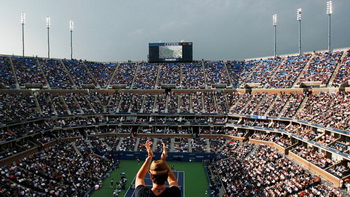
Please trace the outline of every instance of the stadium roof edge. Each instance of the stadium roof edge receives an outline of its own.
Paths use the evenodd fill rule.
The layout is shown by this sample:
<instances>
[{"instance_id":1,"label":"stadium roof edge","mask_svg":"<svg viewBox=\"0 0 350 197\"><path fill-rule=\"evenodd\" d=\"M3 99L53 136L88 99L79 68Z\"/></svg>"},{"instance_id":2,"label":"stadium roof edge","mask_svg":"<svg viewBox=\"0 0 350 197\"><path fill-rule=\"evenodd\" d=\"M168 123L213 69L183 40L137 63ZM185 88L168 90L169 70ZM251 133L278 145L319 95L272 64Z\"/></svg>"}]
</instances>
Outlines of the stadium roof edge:
<instances>
[{"instance_id":1,"label":"stadium roof edge","mask_svg":"<svg viewBox=\"0 0 350 197\"><path fill-rule=\"evenodd\" d=\"M200 61L204 60L205 61L233 61L231 60L241 61L245 60L245 61L261 59L263 60L275 57L273 56L265 56L263 57L257 57L242 59L210 59L192 60L195 61ZM137 60L117 61L98 61L82 59L74 59L77 60L81 60L90 62L105 63L117 63L115 64L122 63L138 63L143 62L147 63L147 61L145 60ZM292 53L288 54L284 54L278 55L276 56L281 57L294 56L299 55L299 53ZM350 47L345 47L343 48L338 48L331 50L334 51L345 51L350 50ZM328 50L326 49L324 50L323 50L303 52L303 54L307 53L320 52L325 52ZM16 56L20 56L22 55L8 54L0 54L2 56L9 57ZM45 59L47 59L47 57L41 57L34 55L30 56L24 56L27 57L35 57ZM65 59L69 60L69 58L51 58L49 59L54 59L61 60Z\"/></svg>"},{"instance_id":2,"label":"stadium roof edge","mask_svg":"<svg viewBox=\"0 0 350 197\"><path fill-rule=\"evenodd\" d=\"M272 58L275 56L266 56L264 57L258 57L243 59L247 61L249 60L262 59L264 59L262 60ZM294 56L299 55L299 53L293 53L289 54L286 54L276 55L280 57ZM338 48L331 50L334 51L345 51L350 49L350 47L345 47L343 48ZM303 54L311 53L316 52L324 52L328 51L327 48L326 50L322 50L314 51L303 52Z\"/></svg>"}]
</instances>

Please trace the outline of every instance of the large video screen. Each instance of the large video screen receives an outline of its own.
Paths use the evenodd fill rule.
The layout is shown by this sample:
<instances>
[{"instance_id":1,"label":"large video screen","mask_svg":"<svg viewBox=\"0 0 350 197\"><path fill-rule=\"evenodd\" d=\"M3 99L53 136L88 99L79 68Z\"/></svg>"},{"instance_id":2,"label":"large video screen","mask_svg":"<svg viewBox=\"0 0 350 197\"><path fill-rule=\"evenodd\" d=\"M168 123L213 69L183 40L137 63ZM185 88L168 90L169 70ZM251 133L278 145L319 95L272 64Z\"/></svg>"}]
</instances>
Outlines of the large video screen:
<instances>
[{"instance_id":1,"label":"large video screen","mask_svg":"<svg viewBox=\"0 0 350 197\"><path fill-rule=\"evenodd\" d=\"M193 46L192 42L171 42L169 43L149 43L149 62L192 62L193 58L192 51L192 46Z\"/></svg>"},{"instance_id":2,"label":"large video screen","mask_svg":"<svg viewBox=\"0 0 350 197\"><path fill-rule=\"evenodd\" d=\"M159 46L159 58L162 59L182 59L182 46Z\"/></svg>"}]
</instances>

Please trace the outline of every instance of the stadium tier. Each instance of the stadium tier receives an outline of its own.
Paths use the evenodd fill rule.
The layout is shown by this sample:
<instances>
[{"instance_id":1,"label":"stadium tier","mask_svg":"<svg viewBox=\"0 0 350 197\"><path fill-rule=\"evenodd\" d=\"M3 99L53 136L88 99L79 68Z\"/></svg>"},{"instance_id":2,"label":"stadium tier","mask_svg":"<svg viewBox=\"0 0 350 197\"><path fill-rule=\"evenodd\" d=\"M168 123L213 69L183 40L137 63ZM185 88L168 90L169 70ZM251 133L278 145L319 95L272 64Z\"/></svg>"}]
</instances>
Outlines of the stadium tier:
<instances>
[{"instance_id":1,"label":"stadium tier","mask_svg":"<svg viewBox=\"0 0 350 197\"><path fill-rule=\"evenodd\" d=\"M0 168L1 177L0 195L53 196L83 196L90 193L95 184L105 177L108 172L115 167L117 160L143 158L144 144L150 138L153 142L153 150L157 153L161 151L161 142L166 142L170 149L169 159L175 161L204 160L210 185L211 196L227 195L232 196L249 195L265 196L306 195L326 195L341 196L343 182L350 180L350 74L350 50L335 50L331 52L317 52L252 60L196 61L189 63L156 63L134 62L120 63L10 56L2 55L0 59ZM189 152L199 157L188 157Z\"/></svg>"},{"instance_id":2,"label":"stadium tier","mask_svg":"<svg viewBox=\"0 0 350 197\"><path fill-rule=\"evenodd\" d=\"M159 89L164 85L173 85L178 89L203 89L220 87L221 88L237 88L244 87L248 84L258 84L259 87L266 88L293 88L300 87L303 83L314 82L321 87L339 87L349 80L348 69L350 54L345 49L344 51L303 53L303 55L278 57L243 61L195 61L192 63L158 63L160 64L139 62L129 63L111 63L91 62L79 60L51 59L9 56L4 56L0 57L1 70L0 74L2 83L5 87L13 89L17 87L21 89L35 85L41 85L45 89L86 89L83 85L92 85L85 87L95 88L108 89L122 85L126 86L119 86L124 89Z\"/></svg>"}]
</instances>

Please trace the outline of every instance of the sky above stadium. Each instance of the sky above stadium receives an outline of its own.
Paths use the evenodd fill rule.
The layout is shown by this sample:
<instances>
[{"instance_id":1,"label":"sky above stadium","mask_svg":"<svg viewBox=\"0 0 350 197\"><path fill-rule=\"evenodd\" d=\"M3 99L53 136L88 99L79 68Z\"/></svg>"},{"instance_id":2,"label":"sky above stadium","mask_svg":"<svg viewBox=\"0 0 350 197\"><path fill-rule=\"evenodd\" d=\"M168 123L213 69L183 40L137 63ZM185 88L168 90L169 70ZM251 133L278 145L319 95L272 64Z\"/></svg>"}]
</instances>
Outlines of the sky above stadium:
<instances>
[{"instance_id":1,"label":"sky above stadium","mask_svg":"<svg viewBox=\"0 0 350 197\"><path fill-rule=\"evenodd\" d=\"M268 56L273 55L274 45L272 18L273 13L278 15L277 30L277 54L298 53L299 26L296 17L296 10L302 7L302 51L322 50L327 49L328 19L326 12L326 0L294 0L290 1L282 0L122 0L58 0L0 0L0 54L22 55L22 40L20 18L21 12L26 12L25 37L25 55L32 56L47 57L47 39L46 16L51 16L50 40L51 58L70 58L70 43L69 20L74 20L73 45L73 58L97 61L105 61L146 60L148 52L148 42L168 42L189 41L194 43L193 54L195 59L239 59ZM332 48L350 47L350 0L333 0L332 31Z\"/></svg>"}]
</instances>

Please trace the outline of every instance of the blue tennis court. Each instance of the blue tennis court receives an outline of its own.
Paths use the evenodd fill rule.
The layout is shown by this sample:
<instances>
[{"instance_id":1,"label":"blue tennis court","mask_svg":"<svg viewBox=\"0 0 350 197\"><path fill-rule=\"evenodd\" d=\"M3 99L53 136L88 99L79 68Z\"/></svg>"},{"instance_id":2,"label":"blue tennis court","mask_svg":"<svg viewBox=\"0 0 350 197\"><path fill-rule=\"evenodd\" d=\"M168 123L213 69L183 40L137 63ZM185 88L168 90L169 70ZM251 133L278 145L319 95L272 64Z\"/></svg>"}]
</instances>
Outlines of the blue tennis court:
<instances>
[{"instance_id":1,"label":"blue tennis court","mask_svg":"<svg viewBox=\"0 0 350 197\"><path fill-rule=\"evenodd\" d=\"M174 173L177 178L181 192L181 196L183 197L185 196L184 191L185 187L184 186L185 182L184 178L185 172L181 171L174 171ZM134 178L131 185L126 193L124 197L135 197L134 193L135 191L134 184L135 186L135 178ZM145 182L147 187L151 188L152 186L152 182L150 178L148 172L145 178Z\"/></svg>"}]
</instances>

